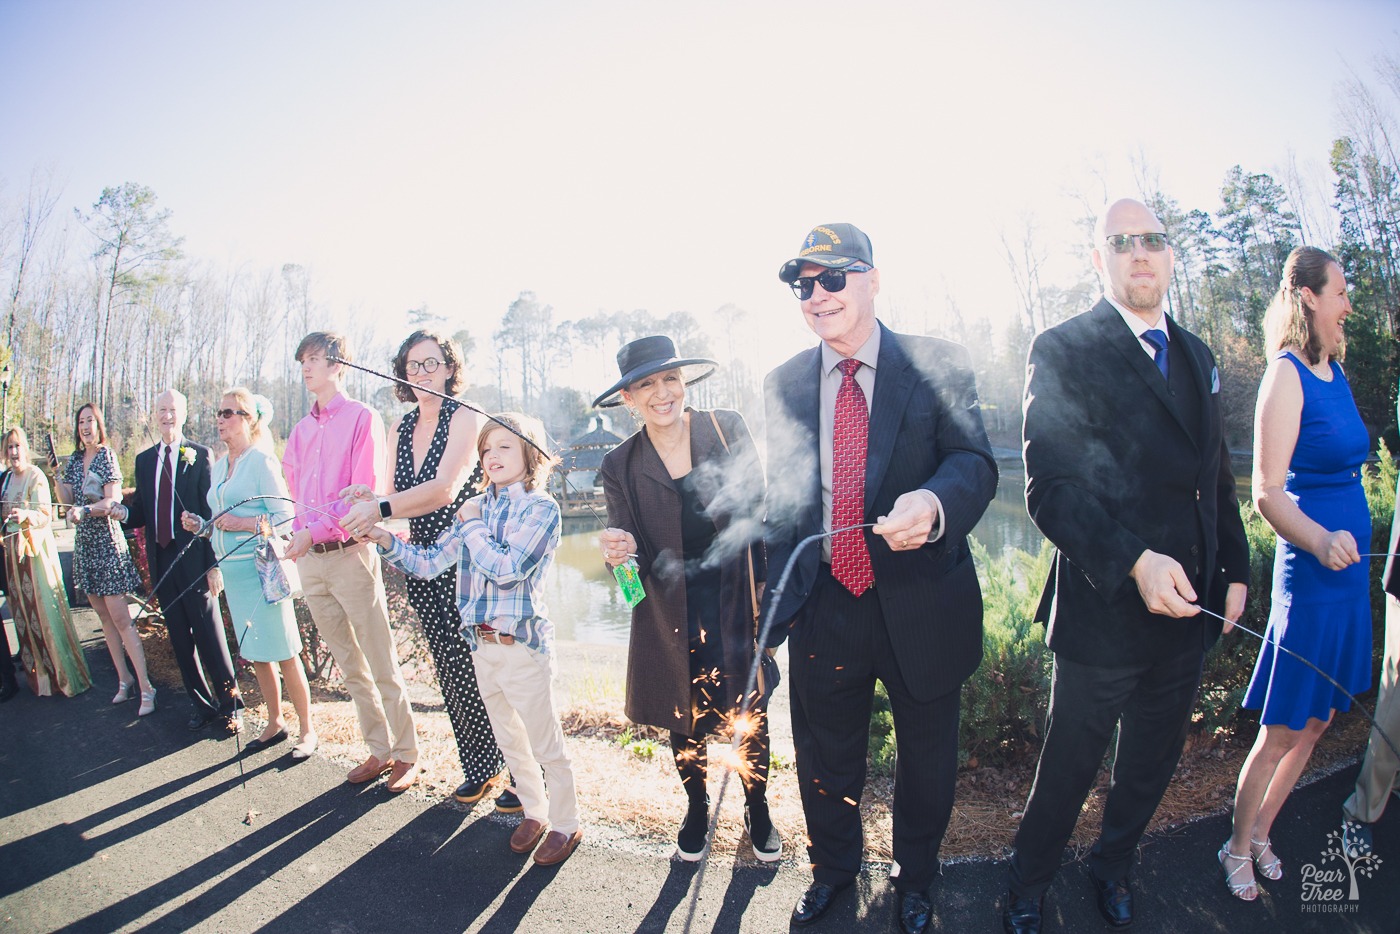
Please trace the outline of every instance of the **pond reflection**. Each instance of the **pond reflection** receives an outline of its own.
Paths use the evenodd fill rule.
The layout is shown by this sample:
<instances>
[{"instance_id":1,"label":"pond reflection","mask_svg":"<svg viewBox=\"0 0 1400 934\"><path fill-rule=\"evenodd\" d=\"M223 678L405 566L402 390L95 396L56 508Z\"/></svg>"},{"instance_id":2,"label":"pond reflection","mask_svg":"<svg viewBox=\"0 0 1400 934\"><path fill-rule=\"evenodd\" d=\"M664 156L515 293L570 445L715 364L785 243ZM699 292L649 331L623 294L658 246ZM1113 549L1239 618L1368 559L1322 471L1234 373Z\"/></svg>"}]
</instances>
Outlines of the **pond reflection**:
<instances>
[{"instance_id":1,"label":"pond reflection","mask_svg":"<svg viewBox=\"0 0 1400 934\"><path fill-rule=\"evenodd\" d=\"M590 518L565 519L561 544L545 591L549 609L560 639L599 644L627 644L630 627L630 612L611 573L603 563L598 546L598 521ZM1003 465L996 496L972 533L996 556L1011 547L1036 552L1043 538L1027 516L1024 501L1024 476L1020 470Z\"/></svg>"}]
</instances>

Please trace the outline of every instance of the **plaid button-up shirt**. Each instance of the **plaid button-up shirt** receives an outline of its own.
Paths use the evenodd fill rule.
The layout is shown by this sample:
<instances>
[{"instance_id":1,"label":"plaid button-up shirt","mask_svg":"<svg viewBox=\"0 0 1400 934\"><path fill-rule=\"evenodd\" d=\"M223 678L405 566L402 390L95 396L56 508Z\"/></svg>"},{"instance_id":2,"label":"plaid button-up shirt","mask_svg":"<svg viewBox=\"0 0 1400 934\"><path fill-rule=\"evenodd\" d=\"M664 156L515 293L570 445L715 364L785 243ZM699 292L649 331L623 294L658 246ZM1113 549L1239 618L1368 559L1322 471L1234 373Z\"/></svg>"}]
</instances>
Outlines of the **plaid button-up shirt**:
<instances>
[{"instance_id":1,"label":"plaid button-up shirt","mask_svg":"<svg viewBox=\"0 0 1400 934\"><path fill-rule=\"evenodd\" d=\"M459 568L458 602L463 634L474 652L480 645L476 625L485 624L544 654L551 653L555 632L541 591L561 536L561 513L555 500L542 490L526 491L520 482L500 491L493 484L481 498L482 519L458 519L429 546L413 545L396 538L389 548L378 547L385 559L412 576L431 579L456 564Z\"/></svg>"}]
</instances>

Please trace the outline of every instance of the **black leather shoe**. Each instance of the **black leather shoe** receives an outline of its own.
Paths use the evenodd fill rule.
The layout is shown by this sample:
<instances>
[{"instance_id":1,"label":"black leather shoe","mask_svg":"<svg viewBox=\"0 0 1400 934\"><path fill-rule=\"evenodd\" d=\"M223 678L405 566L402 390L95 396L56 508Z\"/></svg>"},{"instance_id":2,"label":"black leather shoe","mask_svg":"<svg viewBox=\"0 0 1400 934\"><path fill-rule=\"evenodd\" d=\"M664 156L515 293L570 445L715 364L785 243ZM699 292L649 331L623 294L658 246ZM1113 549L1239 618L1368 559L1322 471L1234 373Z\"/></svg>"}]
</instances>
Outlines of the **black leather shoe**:
<instances>
[{"instance_id":1,"label":"black leather shoe","mask_svg":"<svg viewBox=\"0 0 1400 934\"><path fill-rule=\"evenodd\" d=\"M901 894L900 905L900 920L901 930L907 934L924 934L928 927L932 916L932 910L930 901L925 892L906 892Z\"/></svg>"},{"instance_id":2,"label":"black leather shoe","mask_svg":"<svg viewBox=\"0 0 1400 934\"><path fill-rule=\"evenodd\" d=\"M495 800L495 811L499 813L510 814L523 812L523 805L518 796L508 788L500 792Z\"/></svg>"},{"instance_id":3,"label":"black leather shoe","mask_svg":"<svg viewBox=\"0 0 1400 934\"><path fill-rule=\"evenodd\" d=\"M1032 898L1019 898L1008 892L1006 906L1003 912L1003 926L1005 934L1039 934L1042 924L1043 896Z\"/></svg>"},{"instance_id":4,"label":"black leather shoe","mask_svg":"<svg viewBox=\"0 0 1400 934\"><path fill-rule=\"evenodd\" d=\"M453 793L454 799L460 803L473 804L480 800L485 794L489 787L489 782L475 783L462 783Z\"/></svg>"},{"instance_id":5,"label":"black leather shoe","mask_svg":"<svg viewBox=\"0 0 1400 934\"><path fill-rule=\"evenodd\" d=\"M209 714L201 713L197 713L193 714L187 723L187 729L191 732L196 732L202 730L212 722L213 716Z\"/></svg>"},{"instance_id":6,"label":"black leather shoe","mask_svg":"<svg viewBox=\"0 0 1400 934\"><path fill-rule=\"evenodd\" d=\"M827 912L835 895L849 885L836 886L814 881L804 894L799 899L792 913L792 922L801 925L809 924L819 919Z\"/></svg>"},{"instance_id":7,"label":"black leather shoe","mask_svg":"<svg viewBox=\"0 0 1400 934\"><path fill-rule=\"evenodd\" d=\"M1130 926L1133 920L1133 896L1127 878L1110 882L1101 880L1091 874L1097 894L1097 903L1101 914L1110 926L1120 928Z\"/></svg>"},{"instance_id":8,"label":"black leather shoe","mask_svg":"<svg viewBox=\"0 0 1400 934\"><path fill-rule=\"evenodd\" d=\"M288 735L284 729L278 731L265 741L260 738L254 738L243 746L245 754L252 754L285 741Z\"/></svg>"}]
</instances>

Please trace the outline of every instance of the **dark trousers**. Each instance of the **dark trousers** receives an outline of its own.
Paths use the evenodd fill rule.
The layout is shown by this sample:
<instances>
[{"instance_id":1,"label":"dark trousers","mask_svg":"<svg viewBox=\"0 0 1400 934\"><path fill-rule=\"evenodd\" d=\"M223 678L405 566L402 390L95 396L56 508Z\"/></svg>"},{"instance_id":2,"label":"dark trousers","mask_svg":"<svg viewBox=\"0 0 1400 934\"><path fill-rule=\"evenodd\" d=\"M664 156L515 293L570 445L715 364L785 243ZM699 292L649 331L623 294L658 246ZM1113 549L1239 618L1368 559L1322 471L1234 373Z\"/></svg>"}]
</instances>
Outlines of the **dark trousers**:
<instances>
[{"instance_id":1,"label":"dark trousers","mask_svg":"<svg viewBox=\"0 0 1400 934\"><path fill-rule=\"evenodd\" d=\"M159 587L157 592L172 649L181 673L183 683L197 714L208 716L230 716L242 703L237 694L232 661L228 650L216 599L209 592L204 572L192 561L182 559ZM179 553L179 547L172 544L163 548L158 546L151 550L153 581L159 581ZM175 600L184 591L183 599Z\"/></svg>"},{"instance_id":2,"label":"dark trousers","mask_svg":"<svg viewBox=\"0 0 1400 934\"><path fill-rule=\"evenodd\" d=\"M1089 858L1090 870L1102 881L1116 881L1127 877L1135 848L1173 776L1183 746L1201 675L1202 652L1193 651L1149 665L1107 668L1080 664L1056 656L1047 728L1032 790L1018 831L1010 864L1010 891L1018 897L1037 898L1047 888L1060 865L1063 853L1100 766L1116 725L1119 729L1110 790L1105 806L1100 836Z\"/></svg>"},{"instance_id":3,"label":"dark trousers","mask_svg":"<svg viewBox=\"0 0 1400 934\"><path fill-rule=\"evenodd\" d=\"M925 891L939 871L938 851L951 814L957 769L959 691L955 690L929 701L916 700L908 691L891 646L877 595L872 589L857 599L830 576L829 566L823 564L812 594L792 628L790 638L792 719L800 791L811 845L809 851L815 881L836 885L850 883L859 871L864 852L859 806L865 782L870 719L876 678L885 685L891 704L898 744L893 815L893 855L900 868L894 885L898 891Z\"/></svg>"}]
</instances>

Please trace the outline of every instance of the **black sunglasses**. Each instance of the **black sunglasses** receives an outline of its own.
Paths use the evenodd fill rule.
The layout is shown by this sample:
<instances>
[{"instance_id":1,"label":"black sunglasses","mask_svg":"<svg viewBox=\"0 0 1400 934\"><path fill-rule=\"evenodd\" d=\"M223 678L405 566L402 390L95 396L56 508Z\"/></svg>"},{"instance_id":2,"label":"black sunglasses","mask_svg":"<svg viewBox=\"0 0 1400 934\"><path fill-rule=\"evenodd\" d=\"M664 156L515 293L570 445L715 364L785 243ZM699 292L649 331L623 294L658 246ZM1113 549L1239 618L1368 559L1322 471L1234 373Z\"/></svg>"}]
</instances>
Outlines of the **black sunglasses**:
<instances>
[{"instance_id":1,"label":"black sunglasses","mask_svg":"<svg viewBox=\"0 0 1400 934\"><path fill-rule=\"evenodd\" d=\"M1140 241L1144 249L1149 252L1162 252L1167 248L1169 241L1166 233L1146 233L1144 234L1119 234L1106 237L1105 242L1114 254L1125 254L1131 252L1135 241Z\"/></svg>"},{"instance_id":2,"label":"black sunglasses","mask_svg":"<svg viewBox=\"0 0 1400 934\"><path fill-rule=\"evenodd\" d=\"M844 290L846 283L846 273L851 272L866 272L874 268L866 264L857 262L840 269L828 269L815 276L800 277L789 283L795 295L802 301L810 299L814 290L814 284L820 284L827 293L834 293Z\"/></svg>"},{"instance_id":3,"label":"black sunglasses","mask_svg":"<svg viewBox=\"0 0 1400 934\"><path fill-rule=\"evenodd\" d=\"M250 413L240 410L225 408L221 409L215 411L216 418L231 419L236 415L245 417L249 417Z\"/></svg>"}]
</instances>

